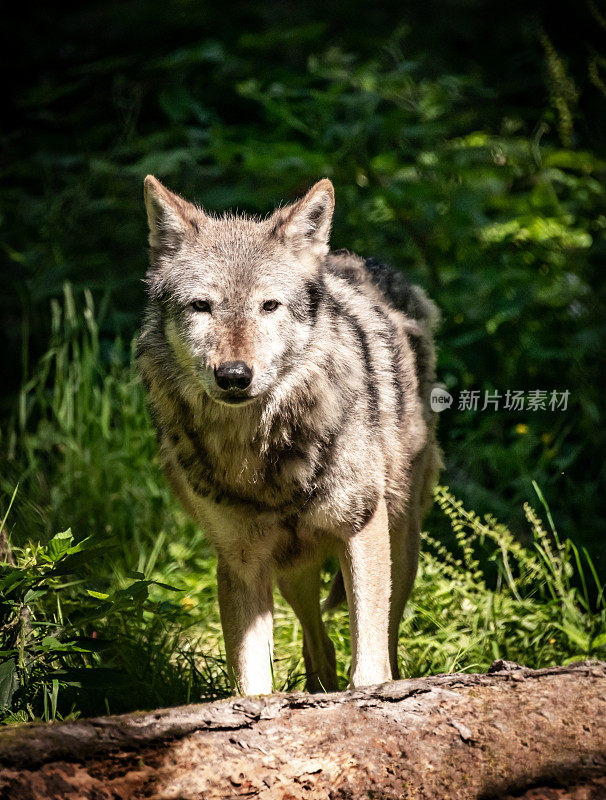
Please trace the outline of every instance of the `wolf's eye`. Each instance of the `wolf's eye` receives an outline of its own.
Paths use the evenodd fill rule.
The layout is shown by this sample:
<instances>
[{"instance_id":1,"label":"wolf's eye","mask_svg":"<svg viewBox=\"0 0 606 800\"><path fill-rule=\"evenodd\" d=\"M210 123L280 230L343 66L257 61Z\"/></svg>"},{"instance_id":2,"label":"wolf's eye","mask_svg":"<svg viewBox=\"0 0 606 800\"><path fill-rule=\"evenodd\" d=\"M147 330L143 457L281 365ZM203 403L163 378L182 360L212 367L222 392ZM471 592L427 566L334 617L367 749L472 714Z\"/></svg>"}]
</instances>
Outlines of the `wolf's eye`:
<instances>
[{"instance_id":1,"label":"wolf's eye","mask_svg":"<svg viewBox=\"0 0 606 800\"><path fill-rule=\"evenodd\" d=\"M196 300L191 303L191 307L198 312L210 312L211 308L209 302L205 300Z\"/></svg>"},{"instance_id":2,"label":"wolf's eye","mask_svg":"<svg viewBox=\"0 0 606 800\"><path fill-rule=\"evenodd\" d=\"M271 312L276 310L280 304L277 300L269 300L265 302L264 302L262 307L264 311Z\"/></svg>"}]
</instances>

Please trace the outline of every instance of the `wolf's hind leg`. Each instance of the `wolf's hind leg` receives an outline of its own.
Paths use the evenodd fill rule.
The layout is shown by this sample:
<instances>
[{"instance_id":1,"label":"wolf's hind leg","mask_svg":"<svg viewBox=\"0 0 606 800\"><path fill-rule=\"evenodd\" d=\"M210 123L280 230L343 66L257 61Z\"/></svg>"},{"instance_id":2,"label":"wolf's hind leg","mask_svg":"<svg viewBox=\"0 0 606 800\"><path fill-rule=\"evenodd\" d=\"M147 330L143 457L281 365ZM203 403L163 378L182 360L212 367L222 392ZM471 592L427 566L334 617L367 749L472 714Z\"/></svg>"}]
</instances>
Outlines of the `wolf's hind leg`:
<instances>
[{"instance_id":1,"label":"wolf's hind leg","mask_svg":"<svg viewBox=\"0 0 606 800\"><path fill-rule=\"evenodd\" d=\"M217 571L220 612L230 681L244 695L272 693L273 617L273 600L271 575L268 570L264 575L260 569L258 575L249 581L245 580L229 566L225 559L219 556Z\"/></svg>"},{"instance_id":2,"label":"wolf's hind leg","mask_svg":"<svg viewBox=\"0 0 606 800\"><path fill-rule=\"evenodd\" d=\"M336 669L335 649L326 631L321 617L320 596L320 563L312 561L291 568L279 574L278 583L281 593L294 610L301 624L303 632L303 653L306 670L306 687L309 692L332 691L338 689Z\"/></svg>"},{"instance_id":3,"label":"wolf's hind leg","mask_svg":"<svg viewBox=\"0 0 606 800\"><path fill-rule=\"evenodd\" d=\"M385 500L381 499L372 517L366 525L343 543L341 548L340 559L347 597L349 610L352 655L351 686L358 687L382 683L391 679L388 642L391 578L388 518Z\"/></svg>"},{"instance_id":4,"label":"wolf's hind leg","mask_svg":"<svg viewBox=\"0 0 606 800\"><path fill-rule=\"evenodd\" d=\"M394 680L400 678L398 663L398 636L400 623L406 603L411 593L416 575L419 555L420 531L420 521L418 511L411 509L395 520L391 526L391 578L392 588L390 606L389 631L389 657L392 676Z\"/></svg>"},{"instance_id":5,"label":"wolf's hind leg","mask_svg":"<svg viewBox=\"0 0 606 800\"><path fill-rule=\"evenodd\" d=\"M421 526L424 514L430 508L432 497L432 488L436 480L441 463L441 453L433 439L415 460L411 472L411 490L406 510L399 516L390 521L392 576L392 589L389 630L389 649L392 674L394 679L399 678L398 659L398 636L399 626L406 603L412 591L418 567L420 544Z\"/></svg>"}]
</instances>

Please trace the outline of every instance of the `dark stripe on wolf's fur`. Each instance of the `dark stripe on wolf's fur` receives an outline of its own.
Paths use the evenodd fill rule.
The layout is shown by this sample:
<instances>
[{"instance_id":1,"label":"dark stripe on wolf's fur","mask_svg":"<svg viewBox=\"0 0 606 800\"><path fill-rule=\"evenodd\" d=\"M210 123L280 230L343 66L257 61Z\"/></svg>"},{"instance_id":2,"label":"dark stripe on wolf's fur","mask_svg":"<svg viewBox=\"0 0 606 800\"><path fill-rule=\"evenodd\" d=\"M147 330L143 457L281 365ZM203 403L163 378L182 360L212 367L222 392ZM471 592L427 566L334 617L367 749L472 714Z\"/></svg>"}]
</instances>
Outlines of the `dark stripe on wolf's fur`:
<instances>
[{"instance_id":1,"label":"dark stripe on wolf's fur","mask_svg":"<svg viewBox=\"0 0 606 800\"><path fill-rule=\"evenodd\" d=\"M356 511L352 524L354 531L358 532L364 528L373 516L378 506L380 498L380 494L378 491L372 490L369 497L365 498L364 502L359 510Z\"/></svg>"},{"instance_id":2,"label":"dark stripe on wolf's fur","mask_svg":"<svg viewBox=\"0 0 606 800\"><path fill-rule=\"evenodd\" d=\"M230 505L245 506L258 513L278 511L293 502L289 499L272 504L235 491L218 479L211 466L212 460L208 452L200 432L196 429L190 404L181 396L175 393L170 397L179 410L180 423L183 433L188 440L193 451L192 455L186 455L181 452L177 452L177 459L185 474L186 480L194 492L201 497L208 497L218 504L225 502Z\"/></svg>"},{"instance_id":3,"label":"dark stripe on wolf's fur","mask_svg":"<svg viewBox=\"0 0 606 800\"><path fill-rule=\"evenodd\" d=\"M343 408L342 412L336 424L332 430L319 433L311 427L307 426L299 432L292 442L289 447L283 447L271 462L272 471L266 473L266 481L280 482L280 473L286 462L299 457L310 462L313 470L310 476L305 480L305 484L294 490L289 501L296 506L298 512L305 506L309 506L323 491L320 484L330 469L334 462L337 449L336 445L338 437L342 430L347 416L347 409ZM319 442L320 447L311 460L309 443Z\"/></svg>"},{"instance_id":4,"label":"dark stripe on wolf's fur","mask_svg":"<svg viewBox=\"0 0 606 800\"><path fill-rule=\"evenodd\" d=\"M396 399L396 409L399 421L401 420L404 410L404 396L400 372L401 351L398 339L398 332L395 326L388 316L378 304L372 306L373 311L380 317L382 322L387 329L388 333L382 337L390 351L390 371ZM334 271L333 275L346 281L357 294L368 301L368 296L364 294L361 288L361 281L352 272L346 272Z\"/></svg>"},{"instance_id":5,"label":"dark stripe on wolf's fur","mask_svg":"<svg viewBox=\"0 0 606 800\"><path fill-rule=\"evenodd\" d=\"M422 336L417 336L409 332L408 335L408 340L414 356L415 358L416 370L420 387L427 378L427 373L430 355L429 357L427 345Z\"/></svg>"},{"instance_id":6,"label":"dark stripe on wolf's fur","mask_svg":"<svg viewBox=\"0 0 606 800\"><path fill-rule=\"evenodd\" d=\"M231 506L237 506L247 508L257 513L285 513L285 510L291 510L292 504L290 501L273 504L258 500L246 495L238 494L228 490L223 491L219 490L214 490L211 495L211 499L218 504L225 503Z\"/></svg>"},{"instance_id":7,"label":"dark stripe on wolf's fur","mask_svg":"<svg viewBox=\"0 0 606 800\"><path fill-rule=\"evenodd\" d=\"M340 317L348 324L354 335L361 351L366 375L366 387L368 398L368 408L370 421L374 428L378 430L379 422L379 396L376 371L373 363L367 336L358 319L339 302L331 293L327 292L326 297L329 308L334 317Z\"/></svg>"},{"instance_id":8,"label":"dark stripe on wolf's fur","mask_svg":"<svg viewBox=\"0 0 606 800\"><path fill-rule=\"evenodd\" d=\"M303 434L308 430L308 426L304 425L301 420L309 416L319 402L311 384L308 384L298 399L296 414L278 414L274 416L266 436L267 441L271 443L271 450L274 462L285 452L293 449L295 439L291 438L288 442L284 443L283 431L286 427L294 434Z\"/></svg>"},{"instance_id":9,"label":"dark stripe on wolf's fur","mask_svg":"<svg viewBox=\"0 0 606 800\"><path fill-rule=\"evenodd\" d=\"M364 261L374 283L392 304L412 319L421 320L425 318L414 292L414 287L403 279L394 269L373 258L369 258ZM390 333L389 341L392 357L390 366L397 403L398 419L402 418L405 401L399 367L402 356L398 332L386 313L377 304L372 308L381 318ZM406 336L415 358L416 373L420 386L425 379L430 357L427 345L422 336L416 336L408 330ZM358 294L363 295L360 281L353 273L337 272L338 276L347 281ZM401 278L397 290L394 286L396 278Z\"/></svg>"},{"instance_id":10,"label":"dark stripe on wolf's fur","mask_svg":"<svg viewBox=\"0 0 606 800\"><path fill-rule=\"evenodd\" d=\"M405 279L403 274L373 257L365 259L364 265L372 282L380 291L388 302L397 309L404 312L408 317L417 320L423 320L427 317L420 305L418 296L415 292L415 287ZM345 269L333 268L330 273L345 280L353 287L358 289L363 285L364 281L360 272Z\"/></svg>"},{"instance_id":11,"label":"dark stripe on wolf's fur","mask_svg":"<svg viewBox=\"0 0 606 800\"><path fill-rule=\"evenodd\" d=\"M291 312L294 318L301 322L311 321L312 325L316 322L318 311L324 295L324 286L321 274L316 280L309 280L305 282L302 292L299 293L290 307Z\"/></svg>"},{"instance_id":12,"label":"dark stripe on wolf's fur","mask_svg":"<svg viewBox=\"0 0 606 800\"><path fill-rule=\"evenodd\" d=\"M305 287L308 296L309 310L309 315L315 324L320 304L324 294L324 286L321 274L316 281L310 281L306 282Z\"/></svg>"},{"instance_id":13,"label":"dark stripe on wolf's fur","mask_svg":"<svg viewBox=\"0 0 606 800\"><path fill-rule=\"evenodd\" d=\"M208 498L218 504L226 503L231 506L245 507L257 513L282 511L286 507L290 508L292 500L282 501L272 504L244 494L236 492L232 489L227 487L214 476L210 468L197 453L188 456L178 453L177 460L184 472L187 481L194 493L201 497Z\"/></svg>"},{"instance_id":14,"label":"dark stripe on wolf's fur","mask_svg":"<svg viewBox=\"0 0 606 800\"><path fill-rule=\"evenodd\" d=\"M371 257L365 260L365 266L374 284L385 294L387 298L394 306L414 319L421 319L422 317L414 292L413 286L405 280L403 275L391 267L375 258Z\"/></svg>"},{"instance_id":15,"label":"dark stripe on wolf's fur","mask_svg":"<svg viewBox=\"0 0 606 800\"><path fill-rule=\"evenodd\" d=\"M202 437L196 427L194 422L193 413L189 404L182 396L175 392L171 396L171 401L177 406L179 413L179 424L193 451L192 455L186 455L181 451L177 450L177 461L184 471L187 482L195 493L202 497L224 495L229 491L217 480L211 467L211 460Z\"/></svg>"},{"instance_id":16,"label":"dark stripe on wolf's fur","mask_svg":"<svg viewBox=\"0 0 606 800\"><path fill-rule=\"evenodd\" d=\"M324 436L321 442L320 450L315 459L315 467L309 483L312 488L308 491L307 502L311 501L318 491L319 485L322 480L328 472L334 461L336 449L335 447L338 436L343 426L345 415L343 414L340 419L337 429Z\"/></svg>"},{"instance_id":17,"label":"dark stripe on wolf's fur","mask_svg":"<svg viewBox=\"0 0 606 800\"><path fill-rule=\"evenodd\" d=\"M177 454L177 462L185 474L186 480L193 492L200 497L209 497L213 492L213 488L207 479L208 475L207 469L203 463L197 455L193 455L187 456L178 451Z\"/></svg>"},{"instance_id":18,"label":"dark stripe on wolf's fur","mask_svg":"<svg viewBox=\"0 0 606 800\"><path fill-rule=\"evenodd\" d=\"M392 299L395 275L395 271L374 257L365 258L365 266L373 281L383 292L389 299Z\"/></svg>"},{"instance_id":19,"label":"dark stripe on wolf's fur","mask_svg":"<svg viewBox=\"0 0 606 800\"><path fill-rule=\"evenodd\" d=\"M396 398L396 411L399 422L403 418L405 404L403 386L400 372L401 356L401 346L398 340L399 334L395 325L389 317L380 306L374 304L373 309L376 314L380 316L389 333L386 343L388 344L390 351L390 369L394 391Z\"/></svg>"},{"instance_id":20,"label":"dark stripe on wolf's fur","mask_svg":"<svg viewBox=\"0 0 606 800\"><path fill-rule=\"evenodd\" d=\"M278 567L282 569L296 563L300 558L303 553L304 549L303 545L298 535L296 521L296 517L292 517L284 521L284 526L289 530L289 536L284 539L280 537L278 546L273 550L272 554Z\"/></svg>"},{"instance_id":21,"label":"dark stripe on wolf's fur","mask_svg":"<svg viewBox=\"0 0 606 800\"><path fill-rule=\"evenodd\" d=\"M181 396L174 394L171 399L179 409L182 436L187 438L193 453L186 456L182 451L177 451L177 460L184 472L187 481L193 491L200 496L209 498L218 504L224 503L235 506L245 507L257 513L268 513L273 512L284 513L297 511L309 498L309 486L295 487L292 493L272 503L267 502L234 490L219 480L212 470L210 457L200 434L194 426L193 414L189 405ZM330 459L330 452L337 432L323 436L320 451L315 460L315 470L310 482L313 486L316 482L316 476L326 469ZM274 453L273 470L267 472L264 479L266 484L275 483L279 486L279 468L284 463L276 462ZM303 457L309 456L309 451L302 448ZM308 434L310 438L318 435L311 430Z\"/></svg>"},{"instance_id":22,"label":"dark stripe on wolf's fur","mask_svg":"<svg viewBox=\"0 0 606 800\"><path fill-rule=\"evenodd\" d=\"M266 482L280 483L281 473L288 462L298 458L308 462L312 468L312 472L305 481L305 485L301 485L293 490L290 501L300 507L310 504L319 492L319 484L334 462L337 438L343 427L346 416L346 409L344 409L334 429L320 434L312 428L307 426L299 432L290 445L281 449L268 467L265 478ZM319 442L319 449L312 457L310 445Z\"/></svg>"}]
</instances>

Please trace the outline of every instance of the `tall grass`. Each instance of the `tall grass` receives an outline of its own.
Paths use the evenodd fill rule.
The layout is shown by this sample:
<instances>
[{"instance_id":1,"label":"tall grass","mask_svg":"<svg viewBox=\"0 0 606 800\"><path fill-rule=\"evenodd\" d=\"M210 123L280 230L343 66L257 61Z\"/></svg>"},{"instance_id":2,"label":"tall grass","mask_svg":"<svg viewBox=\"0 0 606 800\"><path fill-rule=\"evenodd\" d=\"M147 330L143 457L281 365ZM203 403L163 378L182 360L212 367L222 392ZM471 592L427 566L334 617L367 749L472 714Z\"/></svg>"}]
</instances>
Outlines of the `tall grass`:
<instances>
[{"instance_id":1,"label":"tall grass","mask_svg":"<svg viewBox=\"0 0 606 800\"><path fill-rule=\"evenodd\" d=\"M0 696L0 715L8 721L153 707L221 696L229 691L225 672L215 584L215 558L205 538L172 497L159 468L154 437L134 362L132 343L100 341L91 295L85 292L80 311L69 286L65 286L63 304L53 303L51 346L23 388L13 422L3 431L0 512L4 515L18 483L15 502L5 522L16 564L0 566L0 677L9 675L11 691ZM539 487L536 499L548 523L548 530L531 504L524 506L532 540L524 545L492 517L482 519L462 506L444 486L436 488L436 501L455 536L456 547L447 548L437 536L425 533L418 578L401 626L402 674L417 676L439 672L484 670L498 657L537 667L603 655L606 647L606 613L603 591L588 556L568 540L561 541ZM283 600L276 594L276 689L303 687L301 636L297 620ZM338 609L327 622L337 651L340 684L346 686L350 652L346 609ZM75 561L68 546L85 553ZM52 538L69 526L73 532Z\"/></svg>"}]
</instances>

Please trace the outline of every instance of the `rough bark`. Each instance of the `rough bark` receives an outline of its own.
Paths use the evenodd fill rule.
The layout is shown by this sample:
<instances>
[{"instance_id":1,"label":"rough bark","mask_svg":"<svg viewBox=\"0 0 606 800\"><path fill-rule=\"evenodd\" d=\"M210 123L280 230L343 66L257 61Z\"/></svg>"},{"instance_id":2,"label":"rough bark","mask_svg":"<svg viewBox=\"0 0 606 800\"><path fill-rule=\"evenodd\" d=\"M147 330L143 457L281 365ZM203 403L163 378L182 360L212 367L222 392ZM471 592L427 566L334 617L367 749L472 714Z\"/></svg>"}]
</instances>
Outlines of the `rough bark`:
<instances>
[{"instance_id":1,"label":"rough bark","mask_svg":"<svg viewBox=\"0 0 606 800\"><path fill-rule=\"evenodd\" d=\"M290 800L304 798L413 798L420 800L512 798L597 800L606 797L606 662L590 662L535 671L497 661L487 675L456 674L396 682L373 688L325 695L288 694L259 698L239 698L214 703L66 723L19 726L0 731L0 797L14 800L58 798L62 800L107 800L143 798L185 800L238 797Z\"/></svg>"}]
</instances>

